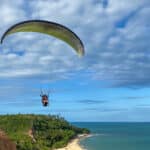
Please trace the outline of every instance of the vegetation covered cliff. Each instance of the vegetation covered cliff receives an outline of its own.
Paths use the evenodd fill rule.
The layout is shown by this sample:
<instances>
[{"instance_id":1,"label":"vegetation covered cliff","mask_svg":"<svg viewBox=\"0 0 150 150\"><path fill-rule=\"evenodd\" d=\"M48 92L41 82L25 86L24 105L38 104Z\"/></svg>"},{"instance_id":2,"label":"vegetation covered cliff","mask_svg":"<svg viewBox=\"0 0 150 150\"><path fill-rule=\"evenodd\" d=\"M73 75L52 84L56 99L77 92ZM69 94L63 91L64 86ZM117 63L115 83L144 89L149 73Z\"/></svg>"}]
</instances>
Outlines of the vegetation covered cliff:
<instances>
[{"instance_id":1,"label":"vegetation covered cliff","mask_svg":"<svg viewBox=\"0 0 150 150\"><path fill-rule=\"evenodd\" d=\"M16 149L19 150L48 150L56 148L65 146L69 141L70 140L79 134L84 134L89 133L89 130L88 130L84 128L79 128L72 125L63 118L58 116L54 116L48 115L49 116L41 115L23 115L19 114L17 115L6 115L0 116L0 131L4 132L7 136L10 139L7 141L11 141L10 140L16 145ZM3 140L0 139L0 147L4 146Z\"/></svg>"}]
</instances>

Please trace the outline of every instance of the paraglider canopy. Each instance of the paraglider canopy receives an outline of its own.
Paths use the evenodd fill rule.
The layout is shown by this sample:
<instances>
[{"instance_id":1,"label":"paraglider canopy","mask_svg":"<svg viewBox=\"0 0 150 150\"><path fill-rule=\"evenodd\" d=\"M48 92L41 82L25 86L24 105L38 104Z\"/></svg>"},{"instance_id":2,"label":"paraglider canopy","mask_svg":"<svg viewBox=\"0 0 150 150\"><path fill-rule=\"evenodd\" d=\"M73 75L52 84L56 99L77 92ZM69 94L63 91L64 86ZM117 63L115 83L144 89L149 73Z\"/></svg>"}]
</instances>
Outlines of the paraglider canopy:
<instances>
[{"instance_id":1,"label":"paraglider canopy","mask_svg":"<svg viewBox=\"0 0 150 150\"><path fill-rule=\"evenodd\" d=\"M78 36L72 31L68 28L60 24L53 22L51 22L43 20L27 20L29 21L24 21L16 24L12 26L3 34L1 40L1 42L2 44L5 38L5 37L11 34L18 32L37 32L49 35L57 38L65 42L71 46L77 53L79 56L83 56L84 54L84 46L82 42Z\"/></svg>"}]
</instances>

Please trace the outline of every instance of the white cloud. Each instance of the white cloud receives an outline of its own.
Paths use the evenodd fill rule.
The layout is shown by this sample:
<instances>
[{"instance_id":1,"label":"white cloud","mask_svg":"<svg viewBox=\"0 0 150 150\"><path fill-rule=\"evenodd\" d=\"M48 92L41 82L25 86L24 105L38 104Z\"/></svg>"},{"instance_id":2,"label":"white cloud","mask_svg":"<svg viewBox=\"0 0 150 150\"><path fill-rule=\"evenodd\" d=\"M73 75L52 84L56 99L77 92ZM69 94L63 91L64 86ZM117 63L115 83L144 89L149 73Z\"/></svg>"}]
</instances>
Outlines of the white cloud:
<instances>
[{"instance_id":1,"label":"white cloud","mask_svg":"<svg viewBox=\"0 0 150 150\"><path fill-rule=\"evenodd\" d=\"M6 76L10 77L41 76L54 76L59 78L59 79L67 77L76 72L82 70L83 72L88 70L94 79L109 80L113 81L116 85L136 84L145 84L145 80L149 81L149 46L148 42L149 38L149 16L150 10L147 6L148 0L141 1L137 0L130 1L128 0L122 0L118 2L118 0L110 0L104 5L104 1L78 0L73 2L69 0L56 1L50 0L36 0L28 1L18 0L18 3L14 2L4 1L0 7L2 11L0 18L4 18L4 20L0 26L1 30L0 35L12 24L27 19L44 19L61 23L70 28L80 36L84 43L86 53L82 60L78 58L71 48L62 42L53 38L35 33L31 34L27 33L17 34L8 37L1 46L0 65L1 72L0 73L0 77Z\"/></svg>"},{"instance_id":2,"label":"white cloud","mask_svg":"<svg viewBox=\"0 0 150 150\"><path fill-rule=\"evenodd\" d=\"M0 11L1 9L0 17L2 20L1 19L0 29L1 29L0 33L4 32L8 27L10 25L18 21L26 18L26 16L24 15L26 15L23 9L23 5L24 1L22 0L16 0L15 2L7 0L1 0Z\"/></svg>"}]
</instances>

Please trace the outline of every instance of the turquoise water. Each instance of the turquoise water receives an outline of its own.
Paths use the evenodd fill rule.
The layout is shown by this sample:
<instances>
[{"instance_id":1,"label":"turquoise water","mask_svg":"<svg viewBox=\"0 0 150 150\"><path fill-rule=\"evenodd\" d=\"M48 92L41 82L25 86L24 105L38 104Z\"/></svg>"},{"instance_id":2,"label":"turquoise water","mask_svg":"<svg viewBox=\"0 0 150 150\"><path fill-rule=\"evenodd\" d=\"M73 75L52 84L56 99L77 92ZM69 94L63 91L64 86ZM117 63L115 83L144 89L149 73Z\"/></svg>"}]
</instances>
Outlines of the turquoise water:
<instances>
[{"instance_id":1,"label":"turquoise water","mask_svg":"<svg viewBox=\"0 0 150 150\"><path fill-rule=\"evenodd\" d=\"M85 127L91 130L93 136L88 138L81 141L81 145L82 145L88 150L150 150L150 123L73 123L76 125L80 127Z\"/></svg>"}]
</instances>

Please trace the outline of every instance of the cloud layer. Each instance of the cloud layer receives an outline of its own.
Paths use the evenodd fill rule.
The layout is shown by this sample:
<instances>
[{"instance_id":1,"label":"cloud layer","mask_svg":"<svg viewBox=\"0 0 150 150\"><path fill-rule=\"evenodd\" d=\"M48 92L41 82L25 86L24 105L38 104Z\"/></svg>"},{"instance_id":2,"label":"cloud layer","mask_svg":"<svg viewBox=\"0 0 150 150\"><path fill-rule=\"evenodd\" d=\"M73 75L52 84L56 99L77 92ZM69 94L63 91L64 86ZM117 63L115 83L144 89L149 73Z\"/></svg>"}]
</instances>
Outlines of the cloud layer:
<instances>
[{"instance_id":1,"label":"cloud layer","mask_svg":"<svg viewBox=\"0 0 150 150\"><path fill-rule=\"evenodd\" d=\"M59 1L47 0L43 1L39 0L28 1L20 0L14 1L2 0L0 8L1 10L0 18L4 18L0 25L0 35L2 35L6 29L15 23L29 19L43 19L61 23L68 27L78 34L78 36L82 39L85 46L86 55L82 59L78 58L71 48L62 42L53 38L44 35L27 33L21 33L9 36L0 47L0 78L27 78L25 77L38 78L40 77L46 80L58 80L70 78L75 75L79 75L78 72L83 72L84 75L93 79L94 80L104 80L108 81L115 86L149 86L150 82L149 69L150 71L150 48L149 41L150 23L149 18L150 10L149 6L150 2L146 0L141 1L137 0L130 1L128 0L124 1L110 0L93 1L89 0L77 0L74 2L67 0Z\"/></svg>"}]
</instances>

